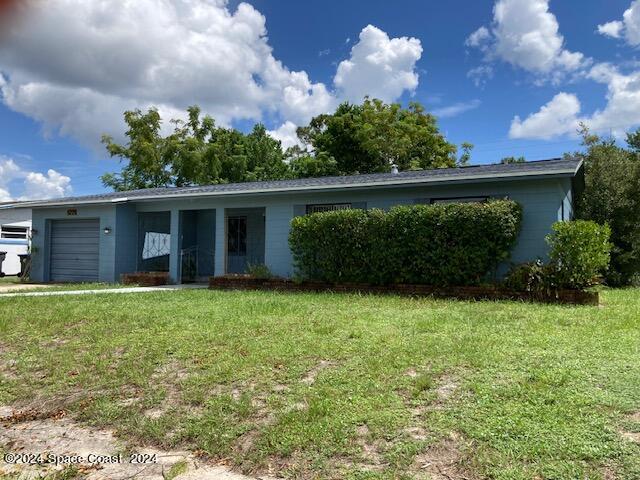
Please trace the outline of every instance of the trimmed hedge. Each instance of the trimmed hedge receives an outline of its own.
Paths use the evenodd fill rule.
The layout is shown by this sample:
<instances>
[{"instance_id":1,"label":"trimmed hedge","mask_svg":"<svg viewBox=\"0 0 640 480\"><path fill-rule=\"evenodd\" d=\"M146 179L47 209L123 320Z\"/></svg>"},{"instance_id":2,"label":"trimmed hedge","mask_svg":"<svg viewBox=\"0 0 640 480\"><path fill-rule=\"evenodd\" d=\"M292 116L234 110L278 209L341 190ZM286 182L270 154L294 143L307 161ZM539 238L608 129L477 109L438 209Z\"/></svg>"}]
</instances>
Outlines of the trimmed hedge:
<instances>
[{"instance_id":1,"label":"trimmed hedge","mask_svg":"<svg viewBox=\"0 0 640 480\"><path fill-rule=\"evenodd\" d=\"M379 210L346 210L320 213L293 218L289 241L298 274L304 278L335 283L367 283L380 285L397 283L442 286L452 285L461 286L478 284L502 261L507 259L519 233L522 215L521 208L516 202L504 200L485 203L403 206L396 207L387 212Z\"/></svg>"}]
</instances>

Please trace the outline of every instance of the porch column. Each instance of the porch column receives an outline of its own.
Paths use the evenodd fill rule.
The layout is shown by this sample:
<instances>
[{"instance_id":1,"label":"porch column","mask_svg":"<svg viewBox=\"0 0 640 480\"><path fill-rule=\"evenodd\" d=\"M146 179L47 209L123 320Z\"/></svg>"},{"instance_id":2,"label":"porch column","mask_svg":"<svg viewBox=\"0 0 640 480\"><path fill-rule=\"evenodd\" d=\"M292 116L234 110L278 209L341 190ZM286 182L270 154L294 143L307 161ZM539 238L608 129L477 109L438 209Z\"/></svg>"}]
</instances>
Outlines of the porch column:
<instances>
[{"instance_id":1,"label":"porch column","mask_svg":"<svg viewBox=\"0 0 640 480\"><path fill-rule=\"evenodd\" d=\"M169 269L169 279L170 283L175 284L180 283L181 276L180 272L181 262L180 254L182 234L181 229L181 212L177 209L172 209L170 219L170 246Z\"/></svg>"},{"instance_id":2,"label":"porch column","mask_svg":"<svg viewBox=\"0 0 640 480\"><path fill-rule=\"evenodd\" d=\"M265 263L272 273L278 276L289 277L293 276L293 261L288 241L291 220L294 216L294 206L291 204L282 204L278 205L267 205L265 211Z\"/></svg>"},{"instance_id":3,"label":"porch column","mask_svg":"<svg viewBox=\"0 0 640 480\"><path fill-rule=\"evenodd\" d=\"M224 207L217 207L215 211L216 212L215 231L215 276L223 276L226 272L226 215Z\"/></svg>"}]
</instances>

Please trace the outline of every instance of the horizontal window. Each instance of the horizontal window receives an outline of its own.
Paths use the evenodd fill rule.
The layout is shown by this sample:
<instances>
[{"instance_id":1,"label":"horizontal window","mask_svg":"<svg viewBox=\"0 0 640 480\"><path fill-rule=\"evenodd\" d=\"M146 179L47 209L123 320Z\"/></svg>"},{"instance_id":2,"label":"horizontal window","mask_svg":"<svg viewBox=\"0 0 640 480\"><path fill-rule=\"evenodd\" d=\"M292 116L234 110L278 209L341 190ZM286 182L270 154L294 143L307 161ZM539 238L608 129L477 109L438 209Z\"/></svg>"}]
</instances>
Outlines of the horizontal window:
<instances>
[{"instance_id":1,"label":"horizontal window","mask_svg":"<svg viewBox=\"0 0 640 480\"><path fill-rule=\"evenodd\" d=\"M482 203L488 201L490 197L484 196L478 196L474 197L462 197L440 198L435 198L431 199L431 204L440 204L463 203Z\"/></svg>"},{"instance_id":2,"label":"horizontal window","mask_svg":"<svg viewBox=\"0 0 640 480\"><path fill-rule=\"evenodd\" d=\"M323 204L307 205L306 209L306 213L308 214L340 210L344 210L352 208L352 203L341 203L339 204Z\"/></svg>"},{"instance_id":3,"label":"horizontal window","mask_svg":"<svg viewBox=\"0 0 640 480\"><path fill-rule=\"evenodd\" d=\"M11 239L28 239L28 227L3 226L0 229L0 238Z\"/></svg>"}]
</instances>

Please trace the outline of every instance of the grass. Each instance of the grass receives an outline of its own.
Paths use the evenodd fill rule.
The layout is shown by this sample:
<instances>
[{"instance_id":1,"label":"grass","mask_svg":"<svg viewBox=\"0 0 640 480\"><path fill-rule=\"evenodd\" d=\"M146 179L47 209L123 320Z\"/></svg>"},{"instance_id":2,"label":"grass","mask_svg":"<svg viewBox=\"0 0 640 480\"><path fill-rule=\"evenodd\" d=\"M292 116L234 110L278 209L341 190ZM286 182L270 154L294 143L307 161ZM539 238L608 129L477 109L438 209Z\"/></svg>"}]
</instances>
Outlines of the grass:
<instances>
[{"instance_id":1,"label":"grass","mask_svg":"<svg viewBox=\"0 0 640 480\"><path fill-rule=\"evenodd\" d=\"M21 279L19 277L15 276L3 276L5 277L0 277L0 286L8 285L17 284L21 283Z\"/></svg>"},{"instance_id":2,"label":"grass","mask_svg":"<svg viewBox=\"0 0 640 480\"><path fill-rule=\"evenodd\" d=\"M169 448L189 448L232 464L249 474L273 469L282 476L296 478L394 479L427 478L435 466L446 466L448 478L536 479L640 479L640 446L624 438L621 431L640 431L640 290L603 291L604 308L570 307L503 302L465 302L350 295L195 291L137 294L0 299L0 404L33 405L48 409L63 406L83 421L101 427L117 427L120 436L133 442Z\"/></svg>"}]
</instances>

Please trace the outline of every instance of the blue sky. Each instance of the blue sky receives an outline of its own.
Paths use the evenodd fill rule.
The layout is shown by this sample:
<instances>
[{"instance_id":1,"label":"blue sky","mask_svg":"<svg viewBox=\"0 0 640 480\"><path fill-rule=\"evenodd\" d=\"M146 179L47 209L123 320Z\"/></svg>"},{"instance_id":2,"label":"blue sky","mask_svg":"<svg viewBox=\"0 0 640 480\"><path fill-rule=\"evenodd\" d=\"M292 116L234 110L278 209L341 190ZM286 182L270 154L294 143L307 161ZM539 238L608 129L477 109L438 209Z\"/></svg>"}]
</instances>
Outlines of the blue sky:
<instances>
[{"instance_id":1,"label":"blue sky","mask_svg":"<svg viewBox=\"0 0 640 480\"><path fill-rule=\"evenodd\" d=\"M630 0L584 0L576 11L576 3L556 0L500 0L433 2L424 0L307 2L254 0L248 4L218 0L141 0L136 8L101 10L78 0L53 0L46 11L27 11L0 41L0 200L102 192L99 175L119 169L117 160L106 158L98 140L102 132L122 138L121 110L158 104L165 116L176 116L189 104L199 103L221 123L243 128L263 120L279 139L287 139L287 124L296 125L346 99L353 100L372 89L389 101L419 101L439 116L440 128L454 144L469 141L475 145L471 163L488 163L513 154L532 160L556 157L580 147L574 132L578 121L584 121L597 131L622 137L626 130L640 125L640 76L637 49L640 44L640 6Z\"/></svg>"}]
</instances>

